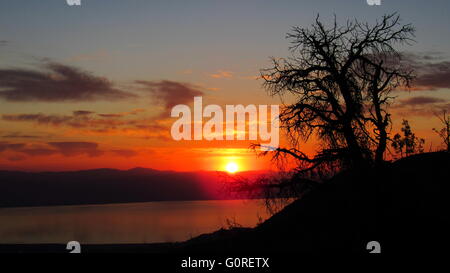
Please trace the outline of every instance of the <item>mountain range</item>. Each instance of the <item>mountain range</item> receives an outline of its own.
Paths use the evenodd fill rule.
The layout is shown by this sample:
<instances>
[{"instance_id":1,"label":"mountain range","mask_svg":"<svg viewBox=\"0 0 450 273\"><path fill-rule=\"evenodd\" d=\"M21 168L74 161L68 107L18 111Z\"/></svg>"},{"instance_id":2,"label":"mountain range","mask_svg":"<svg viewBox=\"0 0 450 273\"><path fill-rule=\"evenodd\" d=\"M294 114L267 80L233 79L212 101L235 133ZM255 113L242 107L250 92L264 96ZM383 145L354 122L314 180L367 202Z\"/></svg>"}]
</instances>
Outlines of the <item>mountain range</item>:
<instances>
[{"instance_id":1,"label":"mountain range","mask_svg":"<svg viewBox=\"0 0 450 273\"><path fill-rule=\"evenodd\" d=\"M226 173L210 171L188 172L163 171L144 168L135 168L127 170L107 169L97 169L77 171L47 172L0 171L0 207L39 206L119 203L132 202L161 201L202 200L246 198L244 196L230 193L227 189L225 179ZM249 172L243 172L238 175L247 176L256 175L262 172L253 171Z\"/></svg>"}]
</instances>

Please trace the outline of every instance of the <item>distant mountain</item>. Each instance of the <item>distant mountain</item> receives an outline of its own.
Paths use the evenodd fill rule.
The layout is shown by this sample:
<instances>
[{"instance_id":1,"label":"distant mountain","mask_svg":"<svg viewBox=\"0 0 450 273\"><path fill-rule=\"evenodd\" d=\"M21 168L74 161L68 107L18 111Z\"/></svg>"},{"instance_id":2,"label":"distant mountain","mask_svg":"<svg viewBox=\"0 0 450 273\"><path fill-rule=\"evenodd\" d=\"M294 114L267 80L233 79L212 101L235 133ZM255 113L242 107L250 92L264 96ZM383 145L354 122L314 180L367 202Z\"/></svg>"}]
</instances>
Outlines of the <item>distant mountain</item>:
<instances>
[{"instance_id":1,"label":"distant mountain","mask_svg":"<svg viewBox=\"0 0 450 273\"><path fill-rule=\"evenodd\" d=\"M226 191L223 178L224 173L216 172L184 172L164 171L142 168L135 168L130 170L104 169L98 169L78 171L52 172L34 172L0 171L0 207L35 206L116 203L154 201L199 200L245 198L245 196L232 195ZM239 174L246 176L256 175L262 172L246 172Z\"/></svg>"}]
</instances>

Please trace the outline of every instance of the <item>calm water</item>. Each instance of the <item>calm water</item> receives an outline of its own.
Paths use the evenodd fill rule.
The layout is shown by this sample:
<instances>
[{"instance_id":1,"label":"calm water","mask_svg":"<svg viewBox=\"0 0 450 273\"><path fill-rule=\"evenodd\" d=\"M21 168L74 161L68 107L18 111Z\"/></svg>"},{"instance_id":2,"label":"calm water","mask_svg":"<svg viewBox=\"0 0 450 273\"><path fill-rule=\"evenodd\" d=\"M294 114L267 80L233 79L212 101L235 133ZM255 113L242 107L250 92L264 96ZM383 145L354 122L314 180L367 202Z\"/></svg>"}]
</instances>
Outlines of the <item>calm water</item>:
<instances>
[{"instance_id":1,"label":"calm water","mask_svg":"<svg viewBox=\"0 0 450 273\"><path fill-rule=\"evenodd\" d=\"M143 243L181 241L203 233L211 232L223 227L227 227L227 219L232 220L243 226L250 227L257 225L259 217L266 219L268 215L261 200L235 200L215 201L192 201L154 202L119 204L45 207L9 208L0 208L0 243L66 243L72 240L76 240L83 244L106 243Z\"/></svg>"}]
</instances>

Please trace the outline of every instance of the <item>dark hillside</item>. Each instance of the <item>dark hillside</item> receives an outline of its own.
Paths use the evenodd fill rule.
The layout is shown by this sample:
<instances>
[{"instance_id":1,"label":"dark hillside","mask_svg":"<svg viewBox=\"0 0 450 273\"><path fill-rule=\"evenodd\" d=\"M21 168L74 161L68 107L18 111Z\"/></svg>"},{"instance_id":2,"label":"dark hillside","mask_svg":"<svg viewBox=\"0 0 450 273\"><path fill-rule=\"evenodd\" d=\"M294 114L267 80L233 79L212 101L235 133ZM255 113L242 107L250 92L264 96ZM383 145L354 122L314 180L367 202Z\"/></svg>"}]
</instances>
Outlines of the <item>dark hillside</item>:
<instances>
[{"instance_id":1,"label":"dark hillside","mask_svg":"<svg viewBox=\"0 0 450 273\"><path fill-rule=\"evenodd\" d=\"M381 242L382 252L403 253L415 253L439 251L447 248L449 242L450 218L449 178L450 170L450 153L428 153L409 157L387 165L382 169L358 173L342 173L314 190L302 199L294 202L253 230L243 230L221 231L195 238L180 245L175 251L213 251L224 252L249 251L274 252L285 251L308 252L360 252L367 253L366 243L373 240Z\"/></svg>"}]
</instances>

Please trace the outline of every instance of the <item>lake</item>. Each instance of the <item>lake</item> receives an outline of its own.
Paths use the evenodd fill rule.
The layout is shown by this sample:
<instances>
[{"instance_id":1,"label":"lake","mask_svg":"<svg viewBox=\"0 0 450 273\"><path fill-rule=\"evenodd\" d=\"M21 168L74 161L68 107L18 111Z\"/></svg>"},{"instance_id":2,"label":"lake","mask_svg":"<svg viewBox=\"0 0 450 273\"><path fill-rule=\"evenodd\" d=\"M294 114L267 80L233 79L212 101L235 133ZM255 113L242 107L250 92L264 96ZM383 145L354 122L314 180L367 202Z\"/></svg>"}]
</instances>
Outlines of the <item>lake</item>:
<instances>
[{"instance_id":1,"label":"lake","mask_svg":"<svg viewBox=\"0 0 450 273\"><path fill-rule=\"evenodd\" d=\"M260 218L266 219L269 215L264 206L262 200L212 200L208 201L185 201L153 202L95 205L8 208L0 208L0 244L9 244L66 243L73 240L78 241L82 244L139 243L170 242L186 240L201 234L212 232L223 227L228 227L227 219L246 227L252 227L256 225Z\"/></svg>"}]
</instances>

